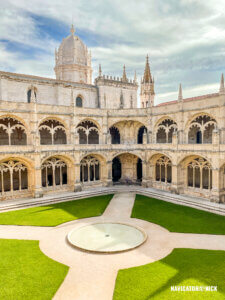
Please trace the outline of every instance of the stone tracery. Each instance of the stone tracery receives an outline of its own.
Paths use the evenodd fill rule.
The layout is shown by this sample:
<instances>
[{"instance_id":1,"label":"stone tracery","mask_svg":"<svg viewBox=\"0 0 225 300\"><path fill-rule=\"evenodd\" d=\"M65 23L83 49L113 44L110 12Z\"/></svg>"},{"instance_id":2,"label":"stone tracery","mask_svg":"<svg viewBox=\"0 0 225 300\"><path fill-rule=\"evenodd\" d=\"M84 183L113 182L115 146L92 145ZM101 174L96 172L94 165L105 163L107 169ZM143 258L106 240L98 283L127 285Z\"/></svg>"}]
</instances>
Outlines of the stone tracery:
<instances>
[{"instance_id":1,"label":"stone tracery","mask_svg":"<svg viewBox=\"0 0 225 300\"><path fill-rule=\"evenodd\" d=\"M212 168L209 162L205 159L201 157L197 158L195 158L188 163L187 168L187 183L188 187L198 188L203 189L209 189L209 191L212 187Z\"/></svg>"},{"instance_id":2,"label":"stone tracery","mask_svg":"<svg viewBox=\"0 0 225 300\"><path fill-rule=\"evenodd\" d=\"M188 144L193 144L212 143L212 133L214 128L216 128L217 124L216 125L216 120L211 117L208 115L204 115L202 114L194 119L190 124L188 128Z\"/></svg>"},{"instance_id":3,"label":"stone tracery","mask_svg":"<svg viewBox=\"0 0 225 300\"><path fill-rule=\"evenodd\" d=\"M10 192L12 195L14 191L20 191L26 189L28 189L28 173L27 168L22 162L15 160L10 160L0 163L0 191L3 196L6 192Z\"/></svg>"},{"instance_id":4,"label":"stone tracery","mask_svg":"<svg viewBox=\"0 0 225 300\"><path fill-rule=\"evenodd\" d=\"M19 121L15 118L11 117L4 117L0 119L0 145L26 145L27 143L27 135L25 126Z\"/></svg>"},{"instance_id":5,"label":"stone tracery","mask_svg":"<svg viewBox=\"0 0 225 300\"><path fill-rule=\"evenodd\" d=\"M99 130L95 124L91 121L83 121L78 125L76 129L79 135L79 144L99 144Z\"/></svg>"},{"instance_id":6,"label":"stone tracery","mask_svg":"<svg viewBox=\"0 0 225 300\"><path fill-rule=\"evenodd\" d=\"M158 125L157 129L156 138L157 143L172 143L172 138L173 132L177 130L177 126L176 122L175 122L171 119L165 119Z\"/></svg>"},{"instance_id":7,"label":"stone tracery","mask_svg":"<svg viewBox=\"0 0 225 300\"><path fill-rule=\"evenodd\" d=\"M52 157L43 162L41 166L42 174L42 186L47 188L53 186L51 187L55 188L55 186L61 186L66 185L68 180L67 177L67 164L61 159L54 157Z\"/></svg>"},{"instance_id":8,"label":"stone tracery","mask_svg":"<svg viewBox=\"0 0 225 300\"><path fill-rule=\"evenodd\" d=\"M49 119L41 123L40 127L39 125L40 143L42 145L46 145L61 144L65 144L67 143L66 130L63 124L58 121L53 119Z\"/></svg>"},{"instance_id":9,"label":"stone tracery","mask_svg":"<svg viewBox=\"0 0 225 300\"><path fill-rule=\"evenodd\" d=\"M172 165L171 160L167 157L163 155L156 161L155 174L155 180L158 181L167 183L171 183L172 179Z\"/></svg>"},{"instance_id":10,"label":"stone tracery","mask_svg":"<svg viewBox=\"0 0 225 300\"><path fill-rule=\"evenodd\" d=\"M80 181L83 182L88 182L100 180L100 164L99 160L95 157L91 156L87 156L83 158L80 163Z\"/></svg>"}]
</instances>

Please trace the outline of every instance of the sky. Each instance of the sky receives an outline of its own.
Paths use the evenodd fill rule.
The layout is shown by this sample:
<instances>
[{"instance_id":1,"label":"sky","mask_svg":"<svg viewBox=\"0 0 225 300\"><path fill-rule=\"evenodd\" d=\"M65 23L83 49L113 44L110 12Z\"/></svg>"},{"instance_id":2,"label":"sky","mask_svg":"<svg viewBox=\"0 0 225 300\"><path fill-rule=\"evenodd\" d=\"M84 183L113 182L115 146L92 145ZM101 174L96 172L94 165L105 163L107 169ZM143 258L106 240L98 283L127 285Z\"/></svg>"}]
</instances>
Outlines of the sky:
<instances>
[{"instance_id":1,"label":"sky","mask_svg":"<svg viewBox=\"0 0 225 300\"><path fill-rule=\"evenodd\" d=\"M64 38L70 34L71 23L73 23L76 30L75 34L79 36L92 52L93 80L97 75L99 62L101 63L103 74L121 77L123 67L125 63L128 77L133 78L135 69L139 80L143 76L146 54L149 55L151 71L155 81L156 104L161 102L178 99L178 84L182 84L184 98L211 93L218 92L221 73L225 71L225 0L219 0L133 0L72 0L1 0L0 19L0 70L54 78L54 52Z\"/></svg>"}]
</instances>

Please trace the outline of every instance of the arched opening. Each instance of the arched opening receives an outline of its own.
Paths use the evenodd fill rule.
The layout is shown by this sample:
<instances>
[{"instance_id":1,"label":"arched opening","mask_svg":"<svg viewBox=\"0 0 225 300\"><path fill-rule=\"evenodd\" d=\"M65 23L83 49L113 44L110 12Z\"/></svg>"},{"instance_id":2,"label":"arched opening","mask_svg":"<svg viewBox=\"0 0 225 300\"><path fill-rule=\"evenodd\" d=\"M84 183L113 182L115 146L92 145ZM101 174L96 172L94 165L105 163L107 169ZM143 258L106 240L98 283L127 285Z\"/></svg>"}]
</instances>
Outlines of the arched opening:
<instances>
[{"instance_id":1,"label":"arched opening","mask_svg":"<svg viewBox=\"0 0 225 300\"><path fill-rule=\"evenodd\" d=\"M35 88L30 88L29 90L28 88L27 95L27 101L28 103L35 102L37 97L37 89Z\"/></svg>"},{"instance_id":2,"label":"arched opening","mask_svg":"<svg viewBox=\"0 0 225 300\"><path fill-rule=\"evenodd\" d=\"M112 178L113 182L118 182L121 178L121 171L122 171L121 167L121 163L119 158L117 157L115 157L112 162Z\"/></svg>"},{"instance_id":3,"label":"arched opening","mask_svg":"<svg viewBox=\"0 0 225 300\"><path fill-rule=\"evenodd\" d=\"M21 122L14 118L9 117L5 117L5 118L0 119L0 145L26 145L27 143L27 137L26 130L24 126Z\"/></svg>"},{"instance_id":4,"label":"arched opening","mask_svg":"<svg viewBox=\"0 0 225 300\"><path fill-rule=\"evenodd\" d=\"M172 164L170 159L166 156L162 155L162 156L158 158L155 164L155 180L160 182L171 183L172 181Z\"/></svg>"},{"instance_id":5,"label":"arched opening","mask_svg":"<svg viewBox=\"0 0 225 300\"><path fill-rule=\"evenodd\" d=\"M43 162L41 166L42 172L42 186L47 188L51 187L55 188L56 186L60 186L67 185L68 181L67 170L67 164L61 159L54 157L52 157Z\"/></svg>"},{"instance_id":6,"label":"arched opening","mask_svg":"<svg viewBox=\"0 0 225 300\"><path fill-rule=\"evenodd\" d=\"M81 97L79 95L76 99L76 107L82 107L83 105L83 101Z\"/></svg>"},{"instance_id":7,"label":"arched opening","mask_svg":"<svg viewBox=\"0 0 225 300\"><path fill-rule=\"evenodd\" d=\"M17 160L7 160L9 161L1 162L0 165L0 192L2 196L7 192L9 192L12 194L14 193L12 192L26 190L28 189L28 171L26 166L21 162Z\"/></svg>"},{"instance_id":8,"label":"arched opening","mask_svg":"<svg viewBox=\"0 0 225 300\"><path fill-rule=\"evenodd\" d=\"M156 142L159 143L172 143L172 140L173 132L177 130L177 124L171 119L165 119L158 125L157 129L156 138Z\"/></svg>"},{"instance_id":9,"label":"arched opening","mask_svg":"<svg viewBox=\"0 0 225 300\"><path fill-rule=\"evenodd\" d=\"M83 182L89 182L96 181L100 180L100 164L99 160L95 157L90 155L88 155L81 160L80 165L80 181Z\"/></svg>"},{"instance_id":10,"label":"arched opening","mask_svg":"<svg viewBox=\"0 0 225 300\"><path fill-rule=\"evenodd\" d=\"M147 128L145 126L141 126L138 131L138 135L137 140L138 144L143 144L143 136L144 132L147 132Z\"/></svg>"},{"instance_id":11,"label":"arched opening","mask_svg":"<svg viewBox=\"0 0 225 300\"><path fill-rule=\"evenodd\" d=\"M188 142L189 144L193 144L212 143L212 134L214 129L216 125L216 120L207 115L201 115L197 117L190 123L188 130Z\"/></svg>"},{"instance_id":12,"label":"arched opening","mask_svg":"<svg viewBox=\"0 0 225 300\"><path fill-rule=\"evenodd\" d=\"M135 155L133 154L128 153L124 153L115 157L112 162L112 179L114 183L119 184L140 184L142 180L142 160Z\"/></svg>"},{"instance_id":13,"label":"arched opening","mask_svg":"<svg viewBox=\"0 0 225 300\"><path fill-rule=\"evenodd\" d=\"M212 170L211 166L207 160L201 157L197 157L199 158L195 158L188 162L187 167L187 183L188 187L204 189L209 189L209 191L212 187Z\"/></svg>"},{"instance_id":14,"label":"arched opening","mask_svg":"<svg viewBox=\"0 0 225 300\"><path fill-rule=\"evenodd\" d=\"M140 182L142 181L142 161L139 157L137 163L137 181Z\"/></svg>"},{"instance_id":15,"label":"arched opening","mask_svg":"<svg viewBox=\"0 0 225 300\"><path fill-rule=\"evenodd\" d=\"M113 126L109 129L111 136L111 143L114 144L120 144L120 133L117 127Z\"/></svg>"},{"instance_id":16,"label":"arched opening","mask_svg":"<svg viewBox=\"0 0 225 300\"><path fill-rule=\"evenodd\" d=\"M97 127L93 122L89 121L83 121L85 122L81 122L77 127L77 131L79 135L79 144L99 144L99 131Z\"/></svg>"},{"instance_id":17,"label":"arched opening","mask_svg":"<svg viewBox=\"0 0 225 300\"><path fill-rule=\"evenodd\" d=\"M65 144L67 143L66 130L63 124L56 120L50 120L50 119L45 121L39 126L40 142L41 145Z\"/></svg>"}]
</instances>

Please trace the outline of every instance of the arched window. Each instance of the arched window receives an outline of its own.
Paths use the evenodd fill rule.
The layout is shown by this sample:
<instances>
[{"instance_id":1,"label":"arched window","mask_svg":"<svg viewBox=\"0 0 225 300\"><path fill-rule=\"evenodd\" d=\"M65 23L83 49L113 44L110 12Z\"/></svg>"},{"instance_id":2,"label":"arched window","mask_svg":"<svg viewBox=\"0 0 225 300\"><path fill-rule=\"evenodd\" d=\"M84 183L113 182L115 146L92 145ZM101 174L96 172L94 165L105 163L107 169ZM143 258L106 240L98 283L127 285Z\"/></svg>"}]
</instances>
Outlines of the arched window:
<instances>
[{"instance_id":1,"label":"arched window","mask_svg":"<svg viewBox=\"0 0 225 300\"><path fill-rule=\"evenodd\" d=\"M83 121L85 122L81 122L77 127L77 131L79 135L79 144L99 144L99 131L97 127L93 122L89 121Z\"/></svg>"},{"instance_id":2,"label":"arched window","mask_svg":"<svg viewBox=\"0 0 225 300\"><path fill-rule=\"evenodd\" d=\"M67 184L67 167L66 163L62 160L58 158L53 157L48 159L44 162L43 163L41 167L42 171L42 186L47 188L53 186L53 188L56 186L62 186Z\"/></svg>"},{"instance_id":3,"label":"arched window","mask_svg":"<svg viewBox=\"0 0 225 300\"><path fill-rule=\"evenodd\" d=\"M5 192L9 192L13 193L15 191L19 191L23 190L28 189L28 172L27 168L24 164L19 161L15 160L10 160L0 163L0 191L3 196Z\"/></svg>"},{"instance_id":4,"label":"arched window","mask_svg":"<svg viewBox=\"0 0 225 300\"><path fill-rule=\"evenodd\" d=\"M211 189L212 187L212 170L211 166L207 160L203 158L199 157L201 158L196 158L189 162L187 166L187 185L190 187L204 189Z\"/></svg>"},{"instance_id":5,"label":"arched window","mask_svg":"<svg viewBox=\"0 0 225 300\"><path fill-rule=\"evenodd\" d=\"M67 143L66 130L63 124L56 120L46 120L39 126L40 142L41 145L65 144Z\"/></svg>"},{"instance_id":6,"label":"arched window","mask_svg":"<svg viewBox=\"0 0 225 300\"><path fill-rule=\"evenodd\" d=\"M14 118L9 117L5 117L1 119L0 120L0 145L26 145L27 143L27 137L26 130L24 126L21 122Z\"/></svg>"},{"instance_id":7,"label":"arched window","mask_svg":"<svg viewBox=\"0 0 225 300\"><path fill-rule=\"evenodd\" d=\"M142 161L139 157L137 163L137 181L141 182L142 180Z\"/></svg>"},{"instance_id":8,"label":"arched window","mask_svg":"<svg viewBox=\"0 0 225 300\"><path fill-rule=\"evenodd\" d=\"M113 182L115 182L119 181L120 178L121 180L121 173L122 169L120 159L117 157L115 157L112 162L112 176Z\"/></svg>"},{"instance_id":9,"label":"arched window","mask_svg":"<svg viewBox=\"0 0 225 300\"><path fill-rule=\"evenodd\" d=\"M156 181L164 182L169 183L171 183L172 179L172 166L171 161L168 157L164 156L161 156L156 162L156 168L155 177Z\"/></svg>"},{"instance_id":10,"label":"arched window","mask_svg":"<svg viewBox=\"0 0 225 300\"><path fill-rule=\"evenodd\" d=\"M212 143L212 132L216 125L216 120L207 115L201 115L197 117L190 123L188 130L188 143L191 144L197 144L208 143Z\"/></svg>"},{"instance_id":11,"label":"arched window","mask_svg":"<svg viewBox=\"0 0 225 300\"><path fill-rule=\"evenodd\" d=\"M100 163L98 159L92 156L87 156L81 160L80 167L80 181L83 182L87 182L100 180Z\"/></svg>"},{"instance_id":12,"label":"arched window","mask_svg":"<svg viewBox=\"0 0 225 300\"><path fill-rule=\"evenodd\" d=\"M37 89L34 87L32 87L28 89L27 94L27 101L28 103L35 102L37 98Z\"/></svg>"},{"instance_id":13,"label":"arched window","mask_svg":"<svg viewBox=\"0 0 225 300\"><path fill-rule=\"evenodd\" d=\"M156 138L157 143L172 143L172 136L174 131L177 130L177 124L171 119L165 119L159 124L157 129Z\"/></svg>"},{"instance_id":14,"label":"arched window","mask_svg":"<svg viewBox=\"0 0 225 300\"><path fill-rule=\"evenodd\" d=\"M145 126L141 126L138 131L138 135L137 140L138 144L143 144L143 136L144 132L147 132L147 128Z\"/></svg>"},{"instance_id":15,"label":"arched window","mask_svg":"<svg viewBox=\"0 0 225 300\"><path fill-rule=\"evenodd\" d=\"M118 128L114 126L113 126L109 129L111 136L111 143L114 144L120 144L120 133Z\"/></svg>"},{"instance_id":16,"label":"arched window","mask_svg":"<svg viewBox=\"0 0 225 300\"><path fill-rule=\"evenodd\" d=\"M82 107L83 105L83 101L81 97L79 95L76 99L76 107Z\"/></svg>"}]
</instances>

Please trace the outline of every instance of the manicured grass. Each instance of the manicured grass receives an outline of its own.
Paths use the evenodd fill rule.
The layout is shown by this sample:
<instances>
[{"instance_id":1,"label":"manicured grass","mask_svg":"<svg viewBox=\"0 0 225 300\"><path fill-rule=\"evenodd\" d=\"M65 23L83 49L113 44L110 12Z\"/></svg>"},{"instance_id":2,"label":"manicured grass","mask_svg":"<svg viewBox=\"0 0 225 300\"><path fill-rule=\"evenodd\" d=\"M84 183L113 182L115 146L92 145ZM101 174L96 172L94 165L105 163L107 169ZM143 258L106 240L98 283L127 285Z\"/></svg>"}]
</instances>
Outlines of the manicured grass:
<instances>
[{"instance_id":1,"label":"manicured grass","mask_svg":"<svg viewBox=\"0 0 225 300\"><path fill-rule=\"evenodd\" d=\"M42 253L39 248L39 241L17 240L0 239L0 299L9 300L38 300L51 300L63 281L68 271L68 267L49 258Z\"/></svg>"},{"instance_id":2,"label":"manicured grass","mask_svg":"<svg viewBox=\"0 0 225 300\"><path fill-rule=\"evenodd\" d=\"M225 234L225 217L204 211L198 210L190 207L179 205L148 197L140 195L136 195L136 198L132 213L132 217L148 221L162 226L166 228L172 232L193 233L210 234L218 234L222 235Z\"/></svg>"},{"instance_id":3,"label":"manicured grass","mask_svg":"<svg viewBox=\"0 0 225 300\"><path fill-rule=\"evenodd\" d=\"M20 225L43 226L56 226L62 223L78 219L92 217L101 215L104 211L109 203L113 195L105 195L93 197L77 200L44 206L35 207L14 211L0 213L0 225Z\"/></svg>"},{"instance_id":4,"label":"manicured grass","mask_svg":"<svg viewBox=\"0 0 225 300\"><path fill-rule=\"evenodd\" d=\"M144 300L151 299L166 300L171 299L175 300L210 299L225 299L225 286L224 282L225 274L225 251L202 250L188 249L175 249L170 255L159 261L142 266L128 269L120 270L117 277L113 300ZM218 292L191 292L171 291L171 286L217 286Z\"/></svg>"}]
</instances>

